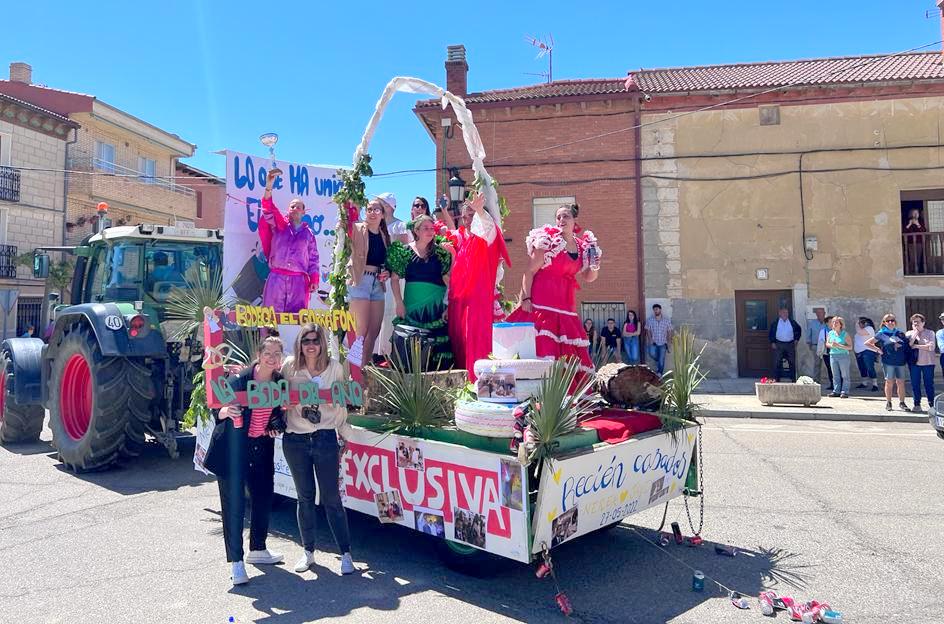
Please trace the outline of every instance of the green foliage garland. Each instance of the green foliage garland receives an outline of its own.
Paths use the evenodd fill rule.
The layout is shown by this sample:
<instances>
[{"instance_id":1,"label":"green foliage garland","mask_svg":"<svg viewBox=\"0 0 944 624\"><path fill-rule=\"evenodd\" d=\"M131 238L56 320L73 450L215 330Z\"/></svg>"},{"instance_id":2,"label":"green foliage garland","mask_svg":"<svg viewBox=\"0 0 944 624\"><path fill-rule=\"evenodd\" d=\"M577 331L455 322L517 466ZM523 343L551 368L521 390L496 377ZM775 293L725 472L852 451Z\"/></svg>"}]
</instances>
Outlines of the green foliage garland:
<instances>
[{"instance_id":1,"label":"green foliage garland","mask_svg":"<svg viewBox=\"0 0 944 624\"><path fill-rule=\"evenodd\" d=\"M365 153L358 158L351 170L339 169L338 174L342 181L342 187L334 196L333 200L338 206L337 236L343 236L343 244L340 253L336 254L334 268L328 280L332 288L331 293L331 304L334 309L348 310L347 266L351 255L351 243L347 233L349 225L347 205L352 204L361 209L367 205L366 188L364 178L372 176L371 159L370 155Z\"/></svg>"}]
</instances>

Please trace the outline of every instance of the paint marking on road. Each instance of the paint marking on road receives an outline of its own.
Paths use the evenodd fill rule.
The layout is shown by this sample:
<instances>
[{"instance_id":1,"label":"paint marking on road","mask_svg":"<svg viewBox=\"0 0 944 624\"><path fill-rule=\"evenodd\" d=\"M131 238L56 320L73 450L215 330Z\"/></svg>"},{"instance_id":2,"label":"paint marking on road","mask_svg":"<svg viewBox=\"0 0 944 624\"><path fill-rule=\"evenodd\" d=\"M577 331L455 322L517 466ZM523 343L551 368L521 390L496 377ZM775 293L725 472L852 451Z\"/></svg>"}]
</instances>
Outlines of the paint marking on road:
<instances>
[{"instance_id":1,"label":"paint marking on road","mask_svg":"<svg viewBox=\"0 0 944 624\"><path fill-rule=\"evenodd\" d=\"M796 434L831 435L851 435L868 436L891 437L933 437L936 435L933 431L906 433L899 433L868 431L836 431L812 429L808 430L788 430L780 428L780 426L770 427L721 427L705 426L704 429L710 431L726 431L730 433L751 432L766 432Z\"/></svg>"}]
</instances>

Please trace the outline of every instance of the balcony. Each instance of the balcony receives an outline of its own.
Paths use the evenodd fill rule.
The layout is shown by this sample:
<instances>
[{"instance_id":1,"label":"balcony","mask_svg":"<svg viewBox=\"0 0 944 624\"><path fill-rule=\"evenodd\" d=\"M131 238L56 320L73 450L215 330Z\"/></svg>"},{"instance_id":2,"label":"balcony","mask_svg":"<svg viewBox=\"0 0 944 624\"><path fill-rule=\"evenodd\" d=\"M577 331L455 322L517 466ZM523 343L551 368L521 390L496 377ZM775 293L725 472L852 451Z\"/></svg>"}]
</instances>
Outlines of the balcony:
<instances>
[{"instance_id":1,"label":"balcony","mask_svg":"<svg viewBox=\"0 0 944 624\"><path fill-rule=\"evenodd\" d=\"M196 219L196 194L191 188L174 183L172 178L146 176L134 169L102 160L83 152L78 152L70 156L69 167L73 172L69 179L70 194L85 194L92 201L102 200L111 201L138 209L142 213L152 212L161 213L152 219L158 222L168 222L172 216L187 220Z\"/></svg>"},{"instance_id":2,"label":"balcony","mask_svg":"<svg viewBox=\"0 0 944 624\"><path fill-rule=\"evenodd\" d=\"M18 253L18 248L14 245L0 245L0 278L10 278L15 279L17 276L16 258Z\"/></svg>"},{"instance_id":3,"label":"balcony","mask_svg":"<svg viewBox=\"0 0 944 624\"><path fill-rule=\"evenodd\" d=\"M20 202L20 171L10 167L0 166L0 201L13 202Z\"/></svg>"},{"instance_id":4,"label":"balcony","mask_svg":"<svg viewBox=\"0 0 944 624\"><path fill-rule=\"evenodd\" d=\"M927 233L918 233L902 234L902 241L904 273L907 276L937 276L944 275L944 232L929 232Z\"/></svg>"}]
</instances>

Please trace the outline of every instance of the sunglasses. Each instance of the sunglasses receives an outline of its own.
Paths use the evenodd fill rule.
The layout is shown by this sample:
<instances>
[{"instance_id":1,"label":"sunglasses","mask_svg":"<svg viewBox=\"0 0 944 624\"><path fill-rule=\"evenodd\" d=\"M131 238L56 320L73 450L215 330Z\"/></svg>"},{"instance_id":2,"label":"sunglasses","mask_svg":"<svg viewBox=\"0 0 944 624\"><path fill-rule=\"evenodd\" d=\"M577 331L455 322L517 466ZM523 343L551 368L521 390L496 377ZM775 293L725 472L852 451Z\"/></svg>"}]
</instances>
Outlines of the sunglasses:
<instances>
[{"instance_id":1,"label":"sunglasses","mask_svg":"<svg viewBox=\"0 0 944 624\"><path fill-rule=\"evenodd\" d=\"M412 206L412 207L417 208L425 208L425 205L421 203L414 203Z\"/></svg>"},{"instance_id":2,"label":"sunglasses","mask_svg":"<svg viewBox=\"0 0 944 624\"><path fill-rule=\"evenodd\" d=\"M383 213L383 209L379 207L368 207L366 210L367 213Z\"/></svg>"},{"instance_id":3,"label":"sunglasses","mask_svg":"<svg viewBox=\"0 0 944 624\"><path fill-rule=\"evenodd\" d=\"M315 345L320 343L320 340L316 338L305 338L301 340L301 344L304 345Z\"/></svg>"}]
</instances>

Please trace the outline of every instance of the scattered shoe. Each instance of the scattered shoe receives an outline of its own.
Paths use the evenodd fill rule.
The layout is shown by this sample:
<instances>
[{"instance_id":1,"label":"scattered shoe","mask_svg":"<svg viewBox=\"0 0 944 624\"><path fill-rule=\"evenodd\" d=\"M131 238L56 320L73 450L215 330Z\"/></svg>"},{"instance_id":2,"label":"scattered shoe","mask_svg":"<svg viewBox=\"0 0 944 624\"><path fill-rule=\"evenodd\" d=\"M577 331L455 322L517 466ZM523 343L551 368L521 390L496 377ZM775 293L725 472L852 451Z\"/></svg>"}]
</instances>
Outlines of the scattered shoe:
<instances>
[{"instance_id":1,"label":"scattered shoe","mask_svg":"<svg viewBox=\"0 0 944 624\"><path fill-rule=\"evenodd\" d=\"M314 564L314 556L313 552L306 550L296 563L294 569L297 573L302 573L308 570L310 566Z\"/></svg>"},{"instance_id":2,"label":"scattered shoe","mask_svg":"<svg viewBox=\"0 0 944 624\"><path fill-rule=\"evenodd\" d=\"M887 402L885 407L886 411L892 411L892 404L891 402Z\"/></svg>"},{"instance_id":3,"label":"scattered shoe","mask_svg":"<svg viewBox=\"0 0 944 624\"><path fill-rule=\"evenodd\" d=\"M844 392L838 396L841 399L848 399L849 397L850 396L846 393Z\"/></svg>"},{"instance_id":4,"label":"scattered shoe","mask_svg":"<svg viewBox=\"0 0 944 624\"><path fill-rule=\"evenodd\" d=\"M855 387L858 389L864 389L867 387L864 383L860 383Z\"/></svg>"},{"instance_id":5,"label":"scattered shoe","mask_svg":"<svg viewBox=\"0 0 944 624\"><path fill-rule=\"evenodd\" d=\"M284 556L280 553L272 552L267 549L263 550L255 551L250 551L245 559L246 563L259 565L260 564L268 564L268 565L281 563L284 559Z\"/></svg>"},{"instance_id":6,"label":"scattered shoe","mask_svg":"<svg viewBox=\"0 0 944 624\"><path fill-rule=\"evenodd\" d=\"M234 586L249 583L249 578L243 561L232 562L232 569L231 578Z\"/></svg>"},{"instance_id":7,"label":"scattered shoe","mask_svg":"<svg viewBox=\"0 0 944 624\"><path fill-rule=\"evenodd\" d=\"M831 397L836 398L834 397L838 397L841 395L837 392L832 392L827 396Z\"/></svg>"},{"instance_id":8,"label":"scattered shoe","mask_svg":"<svg viewBox=\"0 0 944 624\"><path fill-rule=\"evenodd\" d=\"M352 574L356 571L353 563L351 553L347 552L342 555L340 569L342 575L348 575Z\"/></svg>"}]
</instances>

